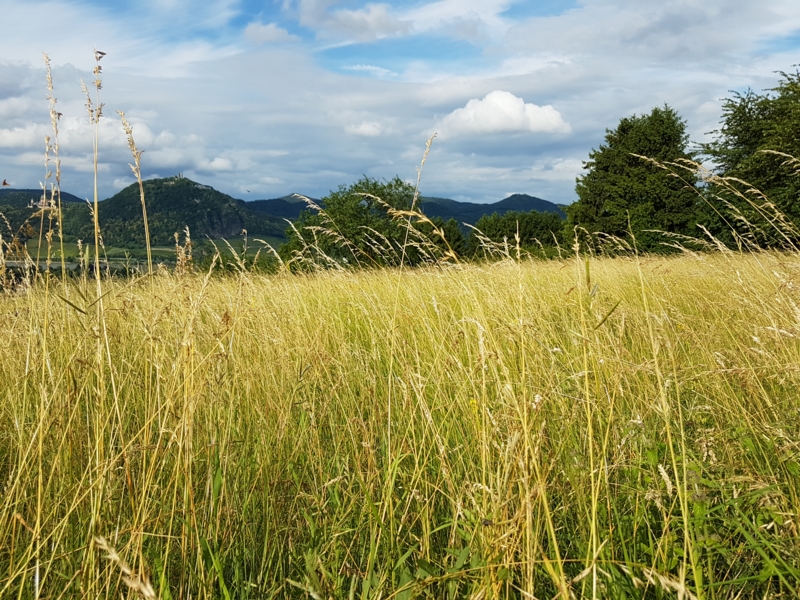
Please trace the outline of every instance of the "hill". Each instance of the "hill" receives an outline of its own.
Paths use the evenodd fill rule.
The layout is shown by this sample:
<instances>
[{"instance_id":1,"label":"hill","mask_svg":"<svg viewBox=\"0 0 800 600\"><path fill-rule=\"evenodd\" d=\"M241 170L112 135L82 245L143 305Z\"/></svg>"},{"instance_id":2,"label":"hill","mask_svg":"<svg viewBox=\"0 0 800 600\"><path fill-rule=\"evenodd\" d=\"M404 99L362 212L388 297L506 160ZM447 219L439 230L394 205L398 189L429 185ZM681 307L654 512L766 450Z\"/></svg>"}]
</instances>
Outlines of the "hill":
<instances>
[{"instance_id":1,"label":"hill","mask_svg":"<svg viewBox=\"0 0 800 600\"><path fill-rule=\"evenodd\" d=\"M31 200L38 201L42 194L42 189L0 189L0 204L6 204L8 203L15 204L19 203L27 206ZM65 203L81 203L85 200L71 194L61 191L61 200Z\"/></svg>"},{"instance_id":2,"label":"hill","mask_svg":"<svg viewBox=\"0 0 800 600\"><path fill-rule=\"evenodd\" d=\"M188 227L194 240L238 237L244 229L248 234L283 238L287 223L278 217L250 210L245 202L183 177L148 180L144 184L152 246L167 246L174 243L174 233L181 233ZM101 232L106 246L140 248L144 247L144 229L138 184L133 184L111 197L100 202L99 214ZM36 210L28 208L30 200L29 190L14 190L17 194L9 194L10 190L0 197L0 211L9 223L0 223L0 232L4 237L17 231ZM64 239L70 241L93 239L93 226L89 206L83 201L67 201L63 207Z\"/></svg>"},{"instance_id":3,"label":"hill","mask_svg":"<svg viewBox=\"0 0 800 600\"><path fill-rule=\"evenodd\" d=\"M149 180L144 182L151 242L155 246L173 244L175 232L181 232L188 227L194 239L208 238L215 239L239 236L244 229L250 234L282 237L286 224L278 218L250 210L245 202L186 178L180 176ZM106 243L121 246L141 247L144 243L143 225L140 195L138 184L133 184L101 203L100 210L101 227ZM87 223L82 229L87 236L91 237L91 224Z\"/></svg>"},{"instance_id":4,"label":"hill","mask_svg":"<svg viewBox=\"0 0 800 600\"><path fill-rule=\"evenodd\" d=\"M287 219L293 221L298 219L302 211L308 208L308 205L301 194L293 193L283 197L272 199L250 201L246 203L248 208L254 212L282 219ZM314 198L308 197L311 200L319 204L319 200Z\"/></svg>"},{"instance_id":5,"label":"hill","mask_svg":"<svg viewBox=\"0 0 800 600\"><path fill-rule=\"evenodd\" d=\"M503 214L510 211L527 212L533 210L554 213L563 219L567 217L564 212L557 204L526 194L515 194L495 203L484 204L455 201L451 199L434 197L420 197L420 210L430 217L441 217L446 220L452 218L459 223L467 223L474 225L482 216L496 213ZM279 198L246 202L248 208L257 213L283 219L296 220L302 211L309 207L300 194L293 193ZM317 199L309 198L315 202L320 203Z\"/></svg>"},{"instance_id":6,"label":"hill","mask_svg":"<svg viewBox=\"0 0 800 600\"><path fill-rule=\"evenodd\" d=\"M515 194L495 203L482 204L456 201L451 199L431 197L421 197L421 209L428 217L440 217L446 220L452 218L461 223L475 224L482 216L496 213L501 214L511 211L526 212L530 211L549 212L557 214L562 219L566 218L565 213L555 204L546 200L525 194Z\"/></svg>"},{"instance_id":7,"label":"hill","mask_svg":"<svg viewBox=\"0 0 800 600\"><path fill-rule=\"evenodd\" d=\"M237 237L244 229L251 235L284 238L287 219L294 222L308 206L300 194L294 193L278 198L245 202L189 179L179 176L149 180L144 183L152 246L168 246L174 242L174 233L184 231L187 226L195 240ZM461 202L445 198L421 197L420 208L426 215L474 225L482 216L513 211L527 212L533 210L558 214L562 218L566 217L560 207L548 201L525 194L515 194L498 202L486 204ZM100 203L100 225L106 246L138 248L144 247L144 233L138 184L133 184ZM32 198L38 199L42 191L33 189L0 189L0 212L10 224L11 232L2 222L0 231L4 237L17 230L34 212L28 207ZM92 219L87 203L71 193L62 192L64 207L64 237L69 241L93 239ZM319 199L309 198L319 204Z\"/></svg>"}]
</instances>

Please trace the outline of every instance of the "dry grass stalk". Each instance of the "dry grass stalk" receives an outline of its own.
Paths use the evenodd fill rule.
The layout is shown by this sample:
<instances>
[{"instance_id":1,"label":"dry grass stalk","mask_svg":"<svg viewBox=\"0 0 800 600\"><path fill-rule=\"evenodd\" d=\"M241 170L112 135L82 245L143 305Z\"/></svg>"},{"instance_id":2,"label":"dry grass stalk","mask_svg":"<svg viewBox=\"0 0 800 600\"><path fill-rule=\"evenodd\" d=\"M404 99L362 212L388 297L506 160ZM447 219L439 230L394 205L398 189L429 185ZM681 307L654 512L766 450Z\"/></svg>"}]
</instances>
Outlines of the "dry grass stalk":
<instances>
[{"instance_id":1,"label":"dry grass stalk","mask_svg":"<svg viewBox=\"0 0 800 600\"><path fill-rule=\"evenodd\" d=\"M124 111L117 111L119 115L125 132L128 145L134 161L134 163L129 165L133 173L137 180L139 187L144 227L146 252L147 254L148 274L153 275L153 268L150 238L145 196L141 172L141 156L144 150L139 150L136 145L134 140L132 127L127 120Z\"/></svg>"},{"instance_id":2,"label":"dry grass stalk","mask_svg":"<svg viewBox=\"0 0 800 600\"><path fill-rule=\"evenodd\" d=\"M128 588L139 595L146 600L157 600L158 597L152 586L146 574L138 574L133 571L124 560L120 557L115 548L108 544L104 537L98 536L93 539L98 548L106 553L106 558L117 566L122 576L122 580Z\"/></svg>"}]
</instances>

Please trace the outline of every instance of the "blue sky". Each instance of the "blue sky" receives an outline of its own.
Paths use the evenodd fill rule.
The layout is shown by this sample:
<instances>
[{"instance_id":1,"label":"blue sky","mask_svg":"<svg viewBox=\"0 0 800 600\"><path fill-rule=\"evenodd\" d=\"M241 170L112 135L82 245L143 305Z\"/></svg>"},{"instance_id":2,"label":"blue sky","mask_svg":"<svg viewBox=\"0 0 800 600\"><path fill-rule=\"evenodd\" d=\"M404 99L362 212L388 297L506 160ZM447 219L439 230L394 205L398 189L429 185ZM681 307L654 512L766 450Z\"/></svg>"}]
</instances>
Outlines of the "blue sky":
<instances>
[{"instance_id":1,"label":"blue sky","mask_svg":"<svg viewBox=\"0 0 800 600\"><path fill-rule=\"evenodd\" d=\"M41 51L50 54L61 119L60 148L63 164L63 190L86 197L91 191L91 140L79 81L91 81L92 48L103 50L105 118L101 121L100 194L105 198L133 181L124 136L115 111L124 109L133 125L146 177L182 174L243 199L271 198L295 191L318 197L363 175L413 180L428 137L437 133L422 181L422 193L480 202L494 201L520 191L562 203L574 201L574 182L589 152L622 117L668 103L687 120L692 139L701 142L718 124L721 100L731 91L774 87L777 70L790 70L800 57L800 3L795 0L541 0L405 0L390 2L351 0L147 0L119 3L95 0L0 0L5 28L0 43L0 176L19 188L37 188L44 177L44 137L50 133Z\"/></svg>"}]
</instances>

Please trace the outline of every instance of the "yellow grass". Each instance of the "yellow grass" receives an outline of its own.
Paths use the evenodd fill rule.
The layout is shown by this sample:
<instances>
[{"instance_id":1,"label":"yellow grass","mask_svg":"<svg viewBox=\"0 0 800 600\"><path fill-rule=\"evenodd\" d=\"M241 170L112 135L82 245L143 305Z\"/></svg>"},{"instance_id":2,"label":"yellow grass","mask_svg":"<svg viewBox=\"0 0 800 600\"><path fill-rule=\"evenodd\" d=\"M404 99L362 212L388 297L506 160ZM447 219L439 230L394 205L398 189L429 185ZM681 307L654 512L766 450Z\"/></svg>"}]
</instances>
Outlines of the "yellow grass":
<instances>
[{"instance_id":1,"label":"yellow grass","mask_svg":"<svg viewBox=\"0 0 800 600\"><path fill-rule=\"evenodd\" d=\"M103 281L102 308L94 303L94 283L49 281L26 292L0 296L0 597L118 597L152 587L161 598L359 597L366 598L738 597L794 597L798 594L800 459L800 255L726 253L652 258L583 258L420 269L267 276L248 272L227 276L157 274L152 279Z\"/></svg>"}]
</instances>

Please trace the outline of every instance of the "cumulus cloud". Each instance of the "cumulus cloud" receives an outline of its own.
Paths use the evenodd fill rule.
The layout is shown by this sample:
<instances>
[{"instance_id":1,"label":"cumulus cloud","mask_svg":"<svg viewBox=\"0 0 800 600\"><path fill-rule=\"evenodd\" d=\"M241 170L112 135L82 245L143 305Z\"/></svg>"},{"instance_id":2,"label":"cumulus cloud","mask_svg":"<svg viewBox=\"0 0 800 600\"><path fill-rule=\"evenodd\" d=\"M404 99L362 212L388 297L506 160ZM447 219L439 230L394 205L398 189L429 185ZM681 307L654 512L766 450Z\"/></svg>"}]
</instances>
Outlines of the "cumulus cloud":
<instances>
[{"instance_id":1,"label":"cumulus cloud","mask_svg":"<svg viewBox=\"0 0 800 600\"><path fill-rule=\"evenodd\" d=\"M351 134L366 137L377 137L388 131L381 123L364 121L359 125L355 126L353 125L346 127L346 131Z\"/></svg>"},{"instance_id":2,"label":"cumulus cloud","mask_svg":"<svg viewBox=\"0 0 800 600\"><path fill-rule=\"evenodd\" d=\"M220 172L231 171L234 169L234 165L230 159L221 157L216 157L209 161L204 161L196 167L200 170L215 172Z\"/></svg>"},{"instance_id":3,"label":"cumulus cloud","mask_svg":"<svg viewBox=\"0 0 800 600\"><path fill-rule=\"evenodd\" d=\"M32 147L37 143L43 146L42 140L49 132L48 128L43 124L39 125L35 124L30 124L22 128L18 127L0 129L0 147L7 148L27 148Z\"/></svg>"},{"instance_id":4,"label":"cumulus cloud","mask_svg":"<svg viewBox=\"0 0 800 600\"><path fill-rule=\"evenodd\" d=\"M115 190L120 190L125 188L134 183L136 183L135 179L128 177L122 177L118 178L115 178L112 185Z\"/></svg>"},{"instance_id":5,"label":"cumulus cloud","mask_svg":"<svg viewBox=\"0 0 800 600\"><path fill-rule=\"evenodd\" d=\"M265 24L258 22L252 22L244 29L244 36L251 41L257 44L278 43L295 42L301 38L291 34L285 29L280 27L274 23Z\"/></svg>"},{"instance_id":6,"label":"cumulus cloud","mask_svg":"<svg viewBox=\"0 0 800 600\"><path fill-rule=\"evenodd\" d=\"M540 106L524 102L524 100L506 91L497 90L488 94L482 99L472 99L462 108L457 109L443 118L440 124L441 133L444 138L465 134L524 133L567 133L571 131L569 124L564 121L560 113L552 105Z\"/></svg>"}]
</instances>

